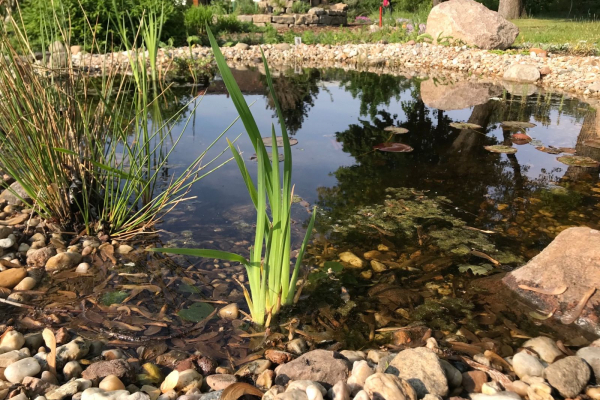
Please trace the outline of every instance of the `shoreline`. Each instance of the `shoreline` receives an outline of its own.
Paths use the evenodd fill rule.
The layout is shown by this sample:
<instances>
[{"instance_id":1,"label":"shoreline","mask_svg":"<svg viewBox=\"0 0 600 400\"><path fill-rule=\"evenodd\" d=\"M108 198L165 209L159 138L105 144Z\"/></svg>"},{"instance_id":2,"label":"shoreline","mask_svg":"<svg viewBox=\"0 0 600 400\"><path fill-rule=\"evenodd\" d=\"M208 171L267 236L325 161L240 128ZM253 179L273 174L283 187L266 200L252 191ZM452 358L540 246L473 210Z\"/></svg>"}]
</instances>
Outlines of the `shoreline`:
<instances>
[{"instance_id":1,"label":"shoreline","mask_svg":"<svg viewBox=\"0 0 600 400\"><path fill-rule=\"evenodd\" d=\"M504 74L513 64L532 65L542 72L541 78L534 82L504 81L519 84L529 84L555 91L565 92L586 99L600 99L600 56L565 56L549 54L545 57L517 54L497 54L492 51L473 49L465 47L449 47L420 43L408 44L383 44L311 45L301 44L296 46L283 43L274 45L250 46L240 43L233 47L222 47L221 51L227 60L238 65L249 66L262 64L260 49L262 47L270 66L276 67L281 66L307 68L337 68L396 74L401 73L449 76L455 78L473 78L481 80L502 80ZM126 70L129 66L127 51L102 55L72 55L73 64L77 66L87 66L91 72L100 71L103 64ZM162 69L167 71L174 67L174 59L190 59L190 49L186 47L167 50L160 48L158 58ZM212 57L212 50L208 47L194 47L191 52L194 58L202 59Z\"/></svg>"}]
</instances>

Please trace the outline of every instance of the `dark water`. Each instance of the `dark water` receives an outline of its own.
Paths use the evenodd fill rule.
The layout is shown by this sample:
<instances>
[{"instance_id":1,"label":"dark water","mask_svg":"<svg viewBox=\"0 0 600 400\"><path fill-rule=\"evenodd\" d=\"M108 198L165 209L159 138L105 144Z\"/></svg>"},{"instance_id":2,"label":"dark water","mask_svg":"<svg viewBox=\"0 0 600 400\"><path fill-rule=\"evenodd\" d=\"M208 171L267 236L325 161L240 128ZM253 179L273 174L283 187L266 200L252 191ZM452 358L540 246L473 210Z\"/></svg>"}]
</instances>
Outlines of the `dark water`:
<instances>
[{"instance_id":1,"label":"dark water","mask_svg":"<svg viewBox=\"0 0 600 400\"><path fill-rule=\"evenodd\" d=\"M599 226L600 209L597 205L599 169L567 166L556 159L573 152L600 160L600 150L583 144L600 133L600 116L592 106L567 96L522 88L497 86L487 83L450 82L335 70L292 70L277 74L274 85L284 109L285 123L298 144L292 147L294 192L302 199L293 209L295 248L304 233L309 209L316 204L320 209L314 241L307 254L306 284L297 306L282 313L267 342L278 343L289 333L276 325L292 321L314 345L355 348L390 342L390 334L375 329L421 323L450 335L465 328L509 346L538 328L536 321L518 314L516 309L486 302L479 291L468 289L474 271L491 274L516 268L541 251L558 233L570 226ZM249 340L243 336L251 328L240 321L213 320L203 331L187 332L192 323L181 320L176 314L203 301L227 303L234 301L245 309L242 291L233 278L244 280L243 268L214 260L133 253L127 257L132 262L85 277L60 276L53 279L45 302L65 304L64 291L78 293L70 302L76 309L84 296L95 314L63 314L62 321L79 332L82 326L93 333L119 332L125 336L108 335L121 346L131 342L131 336L160 339L175 347L241 363L251 354L266 344L264 336ZM188 194L195 198L180 205L158 226L165 246L217 248L246 255L253 236L255 213L236 164L231 162L198 182ZM206 88L188 86L170 89L163 117L168 118L176 109L206 90L200 104L194 103L173 129L174 136L185 131L169 162L165 176L179 173L237 117L234 107L218 77ZM275 114L262 74L250 69L234 72L262 132L269 133ZM337 261L342 251L350 251L367 261L364 269L335 275L322 266L326 261ZM254 150L244 133L237 142L254 178L256 162L250 160ZM403 153L380 152L373 147L386 141L410 145L415 151ZM535 127L510 131L501 127L503 121L532 122ZM517 154L490 153L483 147L498 144L515 147ZM513 145L510 135L521 131L533 138L529 144ZM452 128L451 122L468 122L483 126L478 130ZM231 140L244 131L240 121L225 135ZM407 128L409 133L393 135L383 129L392 125ZM370 258L381 261L385 271L371 271ZM535 147L560 148L561 154L548 154ZM226 146L222 142L206 156L209 160ZM158 285L160 293L150 294L145 284ZM374 250L381 252L367 257L364 253Z\"/></svg>"}]
</instances>

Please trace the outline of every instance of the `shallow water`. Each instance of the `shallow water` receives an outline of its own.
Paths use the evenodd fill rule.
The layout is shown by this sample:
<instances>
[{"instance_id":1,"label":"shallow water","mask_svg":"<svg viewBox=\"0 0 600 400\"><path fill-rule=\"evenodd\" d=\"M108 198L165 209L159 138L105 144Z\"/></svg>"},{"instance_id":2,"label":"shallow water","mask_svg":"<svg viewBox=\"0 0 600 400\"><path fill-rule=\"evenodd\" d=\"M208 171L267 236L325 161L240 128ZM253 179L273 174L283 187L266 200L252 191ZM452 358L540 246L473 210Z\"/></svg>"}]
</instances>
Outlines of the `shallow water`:
<instances>
[{"instance_id":1,"label":"shallow water","mask_svg":"<svg viewBox=\"0 0 600 400\"><path fill-rule=\"evenodd\" d=\"M313 204L321 208L315 239L306 258L310 270L298 307L283 312L278 323L294 322L315 345L360 348L370 342L389 343L391 333L375 329L421 323L450 335L461 327L506 344L539 329L535 322L497 304L488 304L478 291L468 288L474 272L497 273L517 267L538 253L561 231L572 225L599 226L598 168L569 167L556 159L572 151L600 160L600 150L582 144L600 134L600 115L588 104L565 96L523 88L495 86L489 83L450 82L335 70L290 70L277 75L275 82L289 131L299 143L292 147L295 194L303 199L293 209L295 247L302 236ZM242 291L232 278L244 280L242 268L213 260L153 255L140 251L124 257L132 262L112 269L99 263L95 275L75 278L69 271L45 283L50 289L43 302L78 307L84 297L92 313L58 314L70 328L106 335L122 346L135 341L132 336L168 341L169 345L241 363L257 349L281 341L283 337L247 339L242 335L252 329L239 321L214 320L203 330L189 332L190 324L174 314L199 304L238 302L244 310ZM200 181L188 194L194 198L178 206L158 227L165 246L214 248L247 254L256 215L236 165L232 161ZM184 133L169 161L170 169L164 172L165 179L181 171L234 120L237 114L218 77L206 88L185 86L171 89L169 111L205 92L178 122L173 134ZM261 72L249 69L234 72L262 132L268 133L277 120ZM367 261L364 269L335 274L323 267L325 261L338 261L338 254L348 250L363 258L381 260L385 270L373 273ZM519 146L511 142L512 131L501 128L502 121L526 121L536 126L521 130L534 140ZM243 133L237 143L254 178L256 162L249 160L255 151ZM388 141L411 145L413 152L391 153L374 150L374 146ZM483 146L503 144L517 148L517 154L489 153ZM478 130L452 128L451 122L468 122L483 126ZM238 121L225 136L234 140L244 129ZM409 133L393 135L383 129L393 125L407 128ZM548 154L535 147L561 147L562 154ZM208 160L225 147L225 141L207 155ZM378 249L381 254L365 257L364 252ZM274 334L287 336L286 328L279 328Z\"/></svg>"}]
</instances>

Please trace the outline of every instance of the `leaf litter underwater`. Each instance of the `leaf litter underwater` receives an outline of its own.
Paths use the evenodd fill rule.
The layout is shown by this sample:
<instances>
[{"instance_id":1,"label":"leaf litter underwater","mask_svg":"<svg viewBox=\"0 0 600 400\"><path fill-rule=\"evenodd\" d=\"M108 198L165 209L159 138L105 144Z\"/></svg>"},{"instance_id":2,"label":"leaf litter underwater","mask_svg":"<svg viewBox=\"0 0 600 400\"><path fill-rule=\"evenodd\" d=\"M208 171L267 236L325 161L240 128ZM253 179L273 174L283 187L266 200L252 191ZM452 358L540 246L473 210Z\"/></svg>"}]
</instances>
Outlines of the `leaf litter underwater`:
<instances>
[{"instance_id":1,"label":"leaf litter underwater","mask_svg":"<svg viewBox=\"0 0 600 400\"><path fill-rule=\"evenodd\" d=\"M298 248L312 204L326 210L317 220L317 231L307 253L298 304L282 311L266 333L243 320L245 271L241 265L213 260L149 253L144 250L160 240L164 246L213 248L247 256L253 239L255 211L241 190L224 195L218 184L230 170L228 165L215 173L207 191L196 187L189 193L197 199L181 205L165 218L160 235L129 243L135 250L123 255L107 245L89 255L90 271L81 274L69 269L46 278L34 290L21 294L30 308L10 307L4 322L34 329L63 327L89 338L102 338L114 346L135 349L142 360L153 359L172 350L200 351L203 355L238 366L262 356L266 349L283 345L290 337L302 337L314 346L331 349L356 349L382 345L392 349L422 345L432 328L435 335L465 335L493 341L497 354L525 337L548 331L538 323L552 310L541 310L533 316L526 312L488 301L485 291L472 285L482 276L494 276L522 265L545 247L558 233L570 226L585 225L597 228L600 209L596 206L600 190L595 139L586 129L599 117L580 101L545 92L547 102L508 94L504 100L490 100L466 110L446 111L429 107L414 91L422 83L404 78L330 70L307 70L303 76L282 72L274 85L291 90L285 116L294 133L295 199L293 208L292 249ZM259 95L258 113L271 122L268 97ZM332 122L326 107L333 98L343 114ZM181 151L173 154L173 171L187 162L188 153ZM224 94L212 94L215 107L230 103ZM234 303L240 307L230 310L232 318L219 316L222 307ZM239 144L248 162L251 146L241 138ZM589 159L569 157L567 166L555 157L575 154ZM193 134L183 138L184 148L193 149ZM217 125L215 116L199 115L210 126ZM482 353L481 345L474 342L468 345ZM516 154L515 139L523 143Z\"/></svg>"}]
</instances>

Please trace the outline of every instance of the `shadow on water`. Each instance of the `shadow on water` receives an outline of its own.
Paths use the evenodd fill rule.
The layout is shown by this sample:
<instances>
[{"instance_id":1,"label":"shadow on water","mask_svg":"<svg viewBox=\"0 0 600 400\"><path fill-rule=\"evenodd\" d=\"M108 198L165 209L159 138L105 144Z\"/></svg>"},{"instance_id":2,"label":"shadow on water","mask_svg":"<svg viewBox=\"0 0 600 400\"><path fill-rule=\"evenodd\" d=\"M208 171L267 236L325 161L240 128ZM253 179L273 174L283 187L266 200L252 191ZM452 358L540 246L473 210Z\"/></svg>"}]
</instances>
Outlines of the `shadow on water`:
<instances>
[{"instance_id":1,"label":"shadow on water","mask_svg":"<svg viewBox=\"0 0 600 400\"><path fill-rule=\"evenodd\" d=\"M237 301L243 309L243 294L236 280L245 282L243 267L213 260L162 256L135 250L115 266L96 256L93 275L79 276L65 271L46 283L47 294L40 302L57 310L55 324L64 324L85 334L108 335L114 344L128 346L147 339L164 341L178 349L199 350L204 354L239 364L250 359L256 350L283 341L291 328L322 348L363 347L370 343L398 346L417 345L427 326L436 330L436 335L454 335L459 328L489 339L499 354L529 334L547 329L521 309L487 302L484 290L471 287L471 281L484 275L503 273L524 263L544 248L558 233L570 226L598 227L598 169L561 164L556 158L574 153L600 161L600 150L584 145L585 140L599 139L600 115L591 105L566 96L525 87L505 87L477 81L453 82L337 70L292 70L276 72L275 89L281 101L286 125L299 143L292 147L297 199L292 218L295 249L302 237L309 210L314 203L322 209L313 246L309 249L300 302L274 322L270 337L247 337L256 330L240 320L199 322L219 305ZM255 214L235 165L229 163L204 180L189 193L193 199L178 206L159 227L164 246L208 247L247 255L253 234ZM174 87L161 105L165 119L171 110L203 93L189 108L194 115L174 153L163 179L178 173L237 116L219 76L207 88ZM275 117L273 103L267 94L264 76L256 69L233 71L262 131L268 132ZM380 152L373 146L389 142L406 144L415 150L405 153ZM237 142L247 163L251 164L252 146L243 134ZM501 144L518 149L513 155L488 152L484 147ZM506 128L502 121L532 122L533 127ZM450 126L454 122L469 122L482 128L462 129ZM394 135L384 129L390 126L405 127L409 133ZM527 134L532 140L518 146L514 133ZM228 135L233 138L244 130L238 121ZM83 303L86 312L72 311ZM403 326L411 329L399 331L391 328Z\"/></svg>"}]
</instances>

